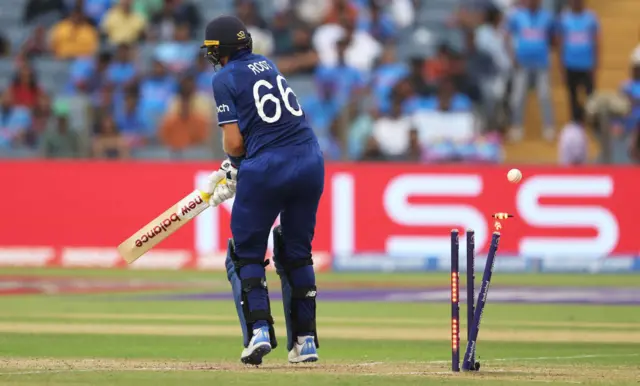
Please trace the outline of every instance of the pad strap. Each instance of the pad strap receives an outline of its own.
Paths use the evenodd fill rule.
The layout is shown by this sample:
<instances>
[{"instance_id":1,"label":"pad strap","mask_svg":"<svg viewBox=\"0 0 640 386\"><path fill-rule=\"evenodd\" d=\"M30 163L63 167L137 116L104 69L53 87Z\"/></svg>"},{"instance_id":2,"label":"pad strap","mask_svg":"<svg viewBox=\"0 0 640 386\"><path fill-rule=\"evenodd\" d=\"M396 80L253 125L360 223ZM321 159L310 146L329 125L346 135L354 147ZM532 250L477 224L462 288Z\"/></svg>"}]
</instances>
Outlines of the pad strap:
<instances>
[{"instance_id":1,"label":"pad strap","mask_svg":"<svg viewBox=\"0 0 640 386\"><path fill-rule=\"evenodd\" d=\"M254 259L240 259L236 257L234 260L234 264L237 271L239 271L242 267L253 264L261 265L264 267L268 266L270 264L270 260L268 259L266 260L258 258Z\"/></svg>"},{"instance_id":2,"label":"pad strap","mask_svg":"<svg viewBox=\"0 0 640 386\"><path fill-rule=\"evenodd\" d=\"M244 312L247 323L252 324L259 320L266 320L270 325L274 325L274 321L270 312L270 310L256 310L250 311L248 306L248 302L245 301L243 305ZM242 290L245 295L249 293L252 289L258 289L262 288L268 291L268 288L266 280L259 278L249 278L241 280Z\"/></svg>"},{"instance_id":3,"label":"pad strap","mask_svg":"<svg viewBox=\"0 0 640 386\"><path fill-rule=\"evenodd\" d=\"M284 263L281 263L282 267L285 272L289 273L294 270L302 267L307 266L313 265L313 260L311 254L308 258L304 259L297 259L292 261L288 261Z\"/></svg>"}]
</instances>

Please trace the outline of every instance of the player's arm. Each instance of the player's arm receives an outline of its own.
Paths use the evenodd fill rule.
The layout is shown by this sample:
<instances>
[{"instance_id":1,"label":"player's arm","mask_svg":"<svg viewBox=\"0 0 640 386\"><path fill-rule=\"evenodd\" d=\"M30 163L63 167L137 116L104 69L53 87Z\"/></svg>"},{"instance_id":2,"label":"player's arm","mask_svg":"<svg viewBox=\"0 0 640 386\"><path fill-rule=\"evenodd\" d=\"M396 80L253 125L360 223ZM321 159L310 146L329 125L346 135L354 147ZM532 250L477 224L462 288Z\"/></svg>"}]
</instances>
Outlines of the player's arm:
<instances>
[{"instance_id":1,"label":"player's arm","mask_svg":"<svg viewBox=\"0 0 640 386\"><path fill-rule=\"evenodd\" d=\"M210 175L207 193L211 195L210 202L211 205L218 205L222 202L231 198L235 195L237 176L237 168L240 164L244 155L244 142L238 124L238 117L232 90L232 84L229 79L222 76L213 78L213 91L217 106L218 122L223 131L223 147L229 158L222 163L219 169Z\"/></svg>"},{"instance_id":2,"label":"player's arm","mask_svg":"<svg viewBox=\"0 0 640 386\"><path fill-rule=\"evenodd\" d=\"M218 119L219 125L222 129L223 133L223 149L233 164L238 167L242 161L245 153L244 142L238 123L238 119L233 90L233 83L229 75L225 74L220 76L215 77L213 81L213 91L217 106Z\"/></svg>"},{"instance_id":3,"label":"player's arm","mask_svg":"<svg viewBox=\"0 0 640 386\"><path fill-rule=\"evenodd\" d=\"M222 129L222 134L223 148L226 154L231 158L241 158L245 155L244 140L237 122L232 122L234 123L229 123L220 125Z\"/></svg>"}]
</instances>

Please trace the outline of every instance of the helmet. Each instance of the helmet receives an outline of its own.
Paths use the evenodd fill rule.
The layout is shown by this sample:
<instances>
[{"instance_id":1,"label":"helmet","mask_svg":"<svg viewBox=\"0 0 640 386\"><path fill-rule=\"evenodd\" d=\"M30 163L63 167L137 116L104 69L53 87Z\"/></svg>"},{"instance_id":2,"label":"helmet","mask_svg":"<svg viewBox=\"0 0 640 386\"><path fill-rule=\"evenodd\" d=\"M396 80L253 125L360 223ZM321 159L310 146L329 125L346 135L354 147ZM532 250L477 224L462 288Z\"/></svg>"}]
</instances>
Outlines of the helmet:
<instances>
[{"instance_id":1,"label":"helmet","mask_svg":"<svg viewBox=\"0 0 640 386\"><path fill-rule=\"evenodd\" d=\"M251 36L243 22L239 19L233 16L221 16L208 23L206 27L204 45L200 48L205 49L205 57L211 62L214 67L220 64L221 58L228 56L237 51L245 48L252 49L252 41Z\"/></svg>"}]
</instances>

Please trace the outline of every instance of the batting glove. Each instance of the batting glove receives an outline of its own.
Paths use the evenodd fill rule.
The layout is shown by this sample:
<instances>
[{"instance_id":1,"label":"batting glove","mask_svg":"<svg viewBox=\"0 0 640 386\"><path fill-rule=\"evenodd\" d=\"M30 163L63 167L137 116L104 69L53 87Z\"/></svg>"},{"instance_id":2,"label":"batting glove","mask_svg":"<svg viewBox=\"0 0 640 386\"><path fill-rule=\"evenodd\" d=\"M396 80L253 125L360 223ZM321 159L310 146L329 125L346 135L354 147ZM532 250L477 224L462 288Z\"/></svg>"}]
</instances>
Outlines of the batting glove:
<instances>
[{"instance_id":1,"label":"batting glove","mask_svg":"<svg viewBox=\"0 0 640 386\"><path fill-rule=\"evenodd\" d=\"M221 171L225 173L224 179L226 177L226 184L235 195L237 180L238 170L229 159L225 159L227 160L223 161L219 169Z\"/></svg>"},{"instance_id":2,"label":"batting glove","mask_svg":"<svg viewBox=\"0 0 640 386\"><path fill-rule=\"evenodd\" d=\"M231 198L235 195L235 192L231 190L230 186L224 183L222 183L217 185L214 191L209 200L209 204L212 206L217 206L223 202Z\"/></svg>"}]
</instances>

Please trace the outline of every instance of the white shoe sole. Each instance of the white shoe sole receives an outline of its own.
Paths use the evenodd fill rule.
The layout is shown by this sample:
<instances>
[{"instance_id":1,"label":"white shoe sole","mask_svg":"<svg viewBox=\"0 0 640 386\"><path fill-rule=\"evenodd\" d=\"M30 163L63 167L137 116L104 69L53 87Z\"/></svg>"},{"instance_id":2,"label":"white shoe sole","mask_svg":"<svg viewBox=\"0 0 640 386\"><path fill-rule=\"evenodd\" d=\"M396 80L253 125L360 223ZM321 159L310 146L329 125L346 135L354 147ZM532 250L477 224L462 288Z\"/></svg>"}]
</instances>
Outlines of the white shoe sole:
<instances>
[{"instance_id":1,"label":"white shoe sole","mask_svg":"<svg viewBox=\"0 0 640 386\"><path fill-rule=\"evenodd\" d=\"M252 352L246 355L241 357L241 362L245 364L252 365L258 365L262 364L263 357L269 354L272 349L271 345L267 342L264 342L256 346L255 346Z\"/></svg>"},{"instance_id":2,"label":"white shoe sole","mask_svg":"<svg viewBox=\"0 0 640 386\"><path fill-rule=\"evenodd\" d=\"M290 358L289 361L291 363L310 363L318 361L319 358L317 354L310 354L306 355L302 355L295 358Z\"/></svg>"}]
</instances>

